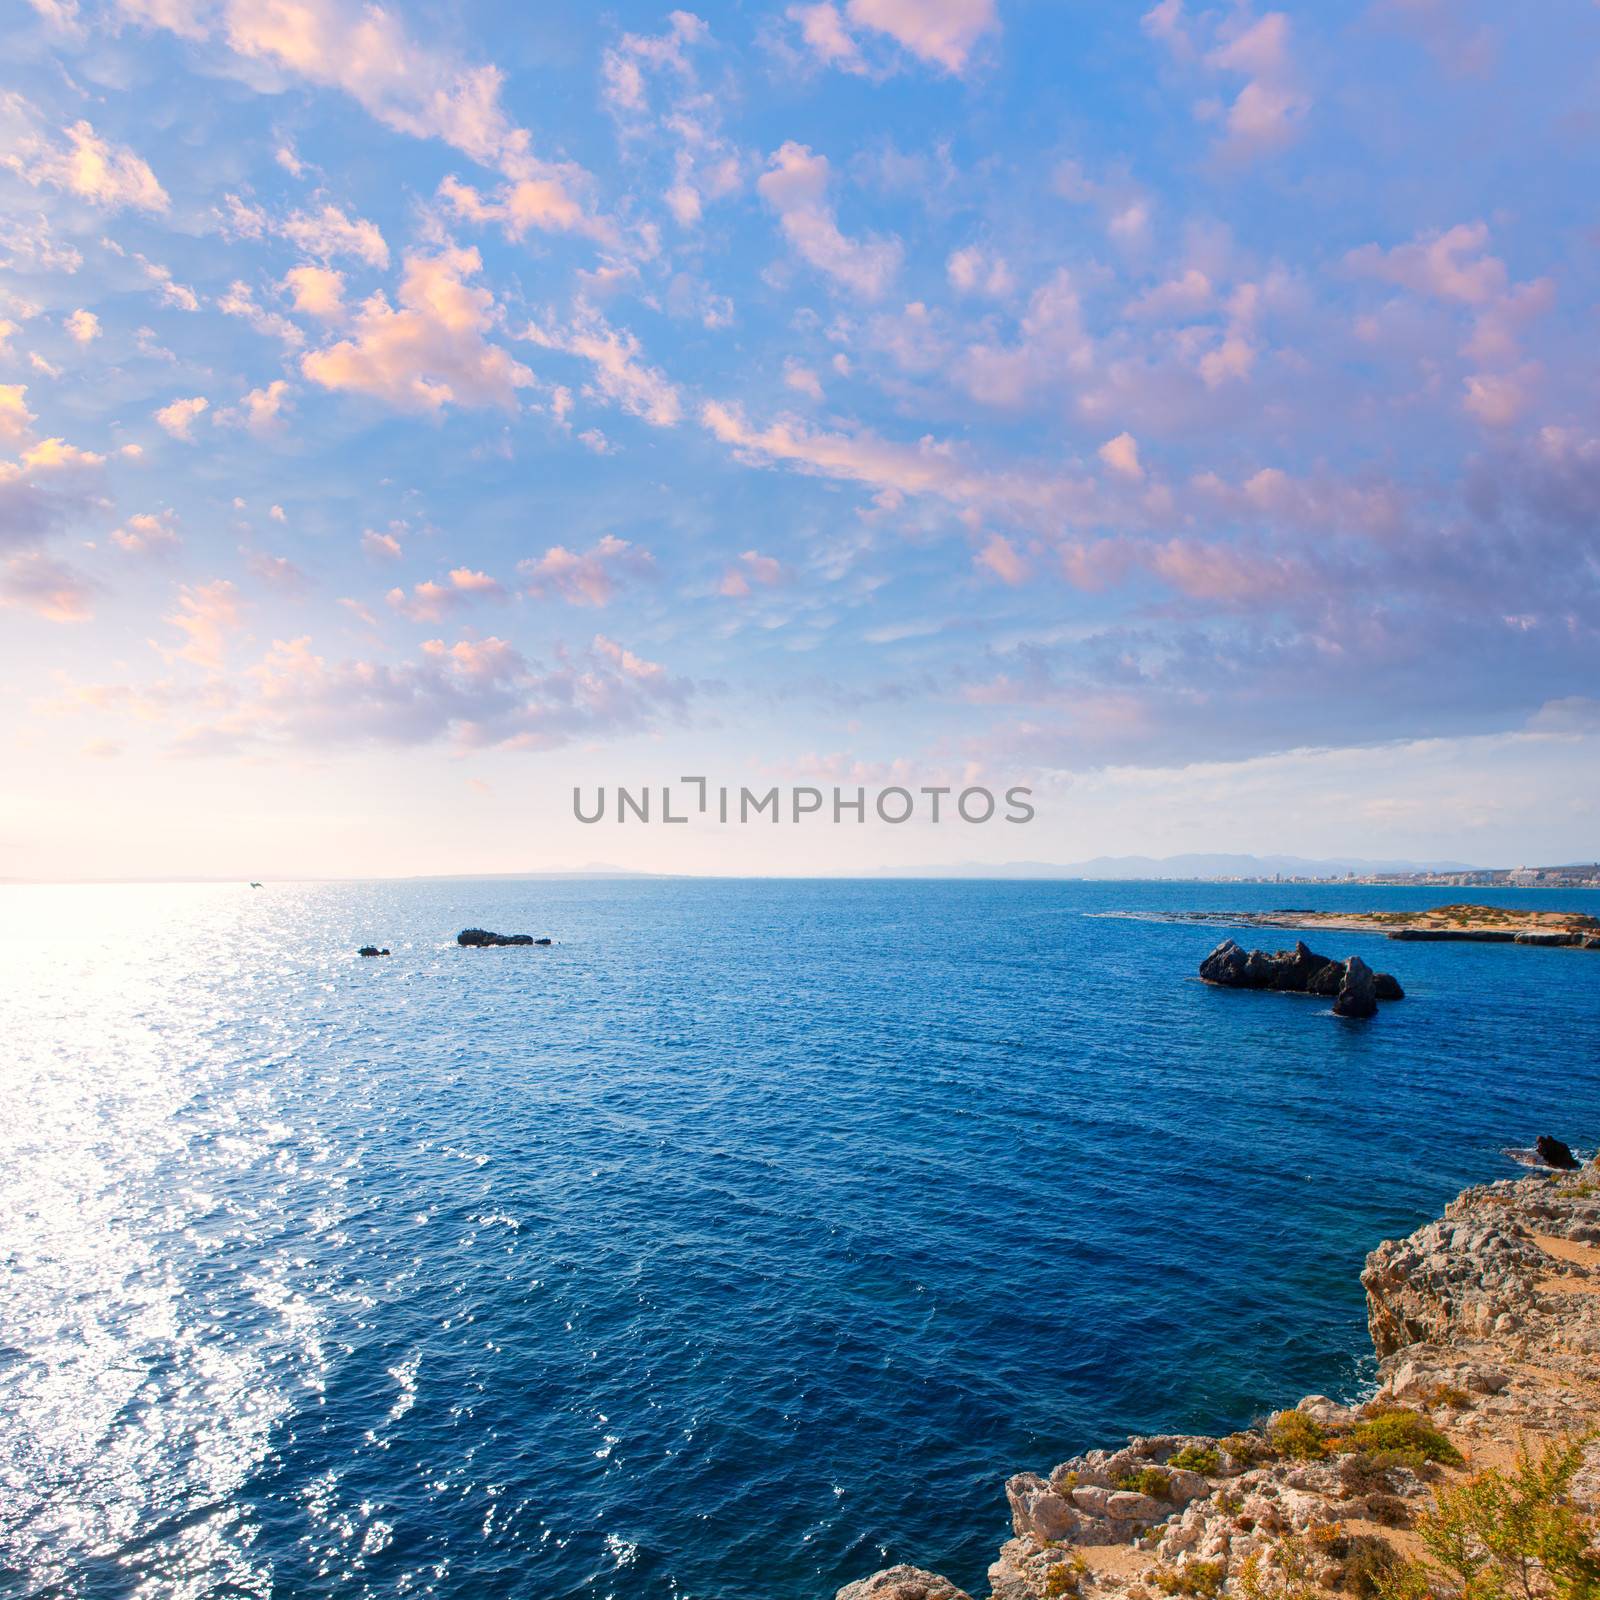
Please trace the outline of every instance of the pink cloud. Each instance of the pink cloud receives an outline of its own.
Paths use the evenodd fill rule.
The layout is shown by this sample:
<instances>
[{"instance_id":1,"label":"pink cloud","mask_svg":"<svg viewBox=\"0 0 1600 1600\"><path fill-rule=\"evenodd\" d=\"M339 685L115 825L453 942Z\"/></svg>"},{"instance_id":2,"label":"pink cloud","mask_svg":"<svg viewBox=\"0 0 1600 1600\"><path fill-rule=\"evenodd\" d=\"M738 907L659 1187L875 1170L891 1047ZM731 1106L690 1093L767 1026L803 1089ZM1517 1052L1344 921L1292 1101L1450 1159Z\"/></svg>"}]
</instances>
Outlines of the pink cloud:
<instances>
[{"instance_id":1,"label":"pink cloud","mask_svg":"<svg viewBox=\"0 0 1600 1600\"><path fill-rule=\"evenodd\" d=\"M1031 574L1031 567L1009 540L998 534L992 534L975 558L975 562L988 570L1008 585L1015 587L1025 582Z\"/></svg>"},{"instance_id":2,"label":"pink cloud","mask_svg":"<svg viewBox=\"0 0 1600 1600\"><path fill-rule=\"evenodd\" d=\"M783 582L786 576L783 566L777 559L754 550L749 550L742 553L737 562L726 569L718 585L718 592L725 597L741 598L750 595L752 584L764 587L773 587Z\"/></svg>"},{"instance_id":3,"label":"pink cloud","mask_svg":"<svg viewBox=\"0 0 1600 1600\"><path fill-rule=\"evenodd\" d=\"M69 566L39 552L28 552L8 558L0 569L0 605L26 610L46 621L69 623L88 621L92 615L93 586L86 577Z\"/></svg>"},{"instance_id":4,"label":"pink cloud","mask_svg":"<svg viewBox=\"0 0 1600 1600\"><path fill-rule=\"evenodd\" d=\"M306 377L328 389L365 393L402 410L436 414L450 404L517 409L516 389L533 384L533 374L485 336L500 320L499 310L490 291L468 282L481 271L481 257L476 249L445 248L432 254L407 254L397 310L380 293L369 298L355 314L353 336L306 355L300 364Z\"/></svg>"},{"instance_id":5,"label":"pink cloud","mask_svg":"<svg viewBox=\"0 0 1600 1600\"><path fill-rule=\"evenodd\" d=\"M472 597L505 598L505 590L498 581L486 573L461 567L450 570L444 583L429 580L416 584L409 595L400 587L392 588L385 597L391 608L413 621L439 622Z\"/></svg>"},{"instance_id":6,"label":"pink cloud","mask_svg":"<svg viewBox=\"0 0 1600 1600\"><path fill-rule=\"evenodd\" d=\"M182 646L172 648L158 647L167 661L183 660L212 673L220 672L224 666L229 640L241 632L240 600L235 586L228 580L214 580L205 584L181 586L176 610L163 619L184 636L186 641Z\"/></svg>"},{"instance_id":7,"label":"pink cloud","mask_svg":"<svg viewBox=\"0 0 1600 1600\"><path fill-rule=\"evenodd\" d=\"M788 141L770 157L768 170L756 184L762 198L778 216L780 228L798 255L840 287L867 300L881 299L900 269L903 250L898 239L873 236L855 240L842 233L829 198L830 168L827 158L794 141Z\"/></svg>"},{"instance_id":8,"label":"pink cloud","mask_svg":"<svg viewBox=\"0 0 1600 1600\"><path fill-rule=\"evenodd\" d=\"M586 552L578 553L559 545L549 548L540 558L521 561L517 569L528 581L531 595L556 594L571 604L603 607L611 601L623 579L653 576L654 560L650 553L612 535L606 535Z\"/></svg>"}]
</instances>

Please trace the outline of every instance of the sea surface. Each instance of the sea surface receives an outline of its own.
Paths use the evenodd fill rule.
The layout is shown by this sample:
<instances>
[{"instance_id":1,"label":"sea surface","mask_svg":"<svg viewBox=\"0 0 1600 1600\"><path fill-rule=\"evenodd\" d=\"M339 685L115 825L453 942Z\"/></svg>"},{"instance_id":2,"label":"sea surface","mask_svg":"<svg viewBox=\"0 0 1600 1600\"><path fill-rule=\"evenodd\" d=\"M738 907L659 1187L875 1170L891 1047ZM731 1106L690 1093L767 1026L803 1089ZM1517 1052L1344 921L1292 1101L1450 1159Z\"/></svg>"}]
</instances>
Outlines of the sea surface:
<instances>
[{"instance_id":1,"label":"sea surface","mask_svg":"<svg viewBox=\"0 0 1600 1600\"><path fill-rule=\"evenodd\" d=\"M1600 1137L1600 954L1318 936L1313 945L1395 971L1409 995L1369 1023L1334 1019L1326 1001L1209 989L1193 973L1225 929L1096 916L1110 910L1410 907L1466 898L1600 911L1600 894L1135 883L498 880L0 889L0 1592L9 1597L436 1596L456 1600L829 1600L837 1584L899 1559L934 1567L975 1590L1006 1529L1003 1478L1141 1429L1229 1430L1308 1391L1351 1393L1371 1372L1357 1272L1368 1248L1425 1220L1464 1183L1514 1174L1500 1150L1548 1130L1588 1148ZM468 924L555 937L552 949L457 950L452 935Z\"/></svg>"}]
</instances>

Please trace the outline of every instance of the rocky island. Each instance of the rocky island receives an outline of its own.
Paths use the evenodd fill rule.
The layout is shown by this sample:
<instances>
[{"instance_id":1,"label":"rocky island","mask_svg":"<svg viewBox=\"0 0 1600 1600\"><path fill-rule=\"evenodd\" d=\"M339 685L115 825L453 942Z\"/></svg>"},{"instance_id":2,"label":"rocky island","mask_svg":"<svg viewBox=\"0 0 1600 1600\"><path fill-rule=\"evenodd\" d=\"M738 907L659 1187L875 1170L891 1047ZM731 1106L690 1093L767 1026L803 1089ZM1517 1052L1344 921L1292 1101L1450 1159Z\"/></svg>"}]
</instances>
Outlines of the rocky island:
<instances>
[{"instance_id":1,"label":"rocky island","mask_svg":"<svg viewBox=\"0 0 1600 1600\"><path fill-rule=\"evenodd\" d=\"M1303 941L1297 941L1292 951L1246 951L1235 941L1227 938L1200 963L1199 975L1204 982L1221 986L1333 997L1336 1015L1359 1018L1376 1015L1378 1001L1404 999L1404 989L1390 973L1373 972L1358 955L1339 962L1311 951Z\"/></svg>"},{"instance_id":2,"label":"rocky island","mask_svg":"<svg viewBox=\"0 0 1600 1600\"><path fill-rule=\"evenodd\" d=\"M1380 1381L1366 1403L1346 1406L1319 1394L1233 1435L1136 1436L1119 1449L1089 1451L1042 1474L1022 1472L1005 1485L1014 1532L987 1573L990 1600L1160 1600L1164 1597L1319 1600L1342 1594L1361 1600L1585 1600L1600 1589L1600 1162L1556 1171L1470 1188L1409 1238L1379 1244L1361 1273ZM935 1574L902 1565L843 1586L835 1600L973 1600L967 1592Z\"/></svg>"}]
</instances>

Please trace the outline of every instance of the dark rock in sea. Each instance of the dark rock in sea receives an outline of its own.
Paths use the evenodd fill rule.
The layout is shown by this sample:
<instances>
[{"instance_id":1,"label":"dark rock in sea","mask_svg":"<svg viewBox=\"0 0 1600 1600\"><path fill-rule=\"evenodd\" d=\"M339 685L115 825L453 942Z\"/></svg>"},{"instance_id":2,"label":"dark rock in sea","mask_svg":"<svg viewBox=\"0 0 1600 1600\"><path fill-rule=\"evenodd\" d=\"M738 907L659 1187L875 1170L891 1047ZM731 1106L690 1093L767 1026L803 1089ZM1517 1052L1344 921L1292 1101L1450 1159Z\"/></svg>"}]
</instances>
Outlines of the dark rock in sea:
<instances>
[{"instance_id":1,"label":"dark rock in sea","mask_svg":"<svg viewBox=\"0 0 1600 1600\"><path fill-rule=\"evenodd\" d=\"M387 948L380 948L367 944L359 949L358 954L362 957L370 957L389 956L392 952Z\"/></svg>"},{"instance_id":2,"label":"dark rock in sea","mask_svg":"<svg viewBox=\"0 0 1600 1600\"><path fill-rule=\"evenodd\" d=\"M534 940L535 944L541 946L550 946L553 942L551 938L547 937L542 937Z\"/></svg>"},{"instance_id":3,"label":"dark rock in sea","mask_svg":"<svg viewBox=\"0 0 1600 1600\"><path fill-rule=\"evenodd\" d=\"M1580 1166L1568 1145L1548 1134L1543 1134L1537 1138L1534 1149L1540 1160L1548 1167L1566 1170L1575 1170Z\"/></svg>"},{"instance_id":4,"label":"dark rock in sea","mask_svg":"<svg viewBox=\"0 0 1600 1600\"><path fill-rule=\"evenodd\" d=\"M1344 977L1344 962L1330 961L1314 973L1308 983L1306 993L1329 998L1336 996L1342 986Z\"/></svg>"},{"instance_id":5,"label":"dark rock in sea","mask_svg":"<svg viewBox=\"0 0 1600 1600\"><path fill-rule=\"evenodd\" d=\"M1377 988L1375 975L1359 956L1351 956L1345 963L1344 980L1334 1002L1334 1011L1336 1015L1352 1018L1368 1018L1377 1013Z\"/></svg>"},{"instance_id":6,"label":"dark rock in sea","mask_svg":"<svg viewBox=\"0 0 1600 1600\"><path fill-rule=\"evenodd\" d=\"M477 928L461 930L457 937L457 944L463 947L480 947L532 945L536 943L549 944L549 940L535 940L533 936L526 934L505 935Z\"/></svg>"},{"instance_id":7,"label":"dark rock in sea","mask_svg":"<svg viewBox=\"0 0 1600 1600\"><path fill-rule=\"evenodd\" d=\"M1245 986L1246 951L1233 939L1225 939L1200 963L1199 974L1204 981L1224 986Z\"/></svg>"},{"instance_id":8,"label":"dark rock in sea","mask_svg":"<svg viewBox=\"0 0 1600 1600\"><path fill-rule=\"evenodd\" d=\"M1334 1010L1340 1015L1367 1016L1374 1013L1377 999L1394 1000L1404 998L1403 988L1391 974L1372 972L1358 956L1339 963L1311 950L1300 940L1291 951L1246 951L1230 938L1215 948L1200 965L1200 978L1214 985L1308 994L1336 999Z\"/></svg>"}]
</instances>

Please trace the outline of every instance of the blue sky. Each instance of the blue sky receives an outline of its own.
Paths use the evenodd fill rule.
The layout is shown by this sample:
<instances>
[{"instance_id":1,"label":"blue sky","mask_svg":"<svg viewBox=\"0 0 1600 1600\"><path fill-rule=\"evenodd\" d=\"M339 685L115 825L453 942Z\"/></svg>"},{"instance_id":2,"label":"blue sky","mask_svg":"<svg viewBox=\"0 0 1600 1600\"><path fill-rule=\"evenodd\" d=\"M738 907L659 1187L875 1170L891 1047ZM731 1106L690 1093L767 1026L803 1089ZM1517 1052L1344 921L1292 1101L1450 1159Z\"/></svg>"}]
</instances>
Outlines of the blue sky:
<instances>
[{"instance_id":1,"label":"blue sky","mask_svg":"<svg viewBox=\"0 0 1600 1600\"><path fill-rule=\"evenodd\" d=\"M40 0L6 7L0 226L0 715L22 780L0 800L0 874L505 871L595 861L687 870L846 870L880 864L1225 848L1525 861L1595 854L1600 458L1596 371L1600 6L1554 0L1527 16L1446 0L1266 8L908 0L708 8L359 6L328 0ZM738 783L1030 783L1042 798L1029 829L586 830L570 820L573 784L665 783L688 771Z\"/></svg>"}]
</instances>

